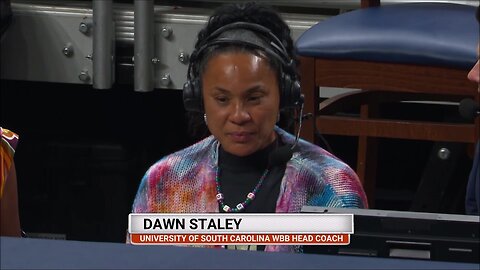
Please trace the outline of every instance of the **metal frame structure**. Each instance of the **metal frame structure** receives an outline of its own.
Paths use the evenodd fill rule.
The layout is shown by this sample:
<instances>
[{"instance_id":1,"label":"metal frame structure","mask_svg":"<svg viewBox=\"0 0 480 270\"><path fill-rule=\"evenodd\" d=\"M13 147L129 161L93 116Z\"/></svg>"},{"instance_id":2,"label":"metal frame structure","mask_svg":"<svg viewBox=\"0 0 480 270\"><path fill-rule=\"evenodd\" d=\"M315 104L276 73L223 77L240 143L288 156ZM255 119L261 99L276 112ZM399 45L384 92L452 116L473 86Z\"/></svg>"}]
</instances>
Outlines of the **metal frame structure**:
<instances>
[{"instance_id":1,"label":"metal frame structure","mask_svg":"<svg viewBox=\"0 0 480 270\"><path fill-rule=\"evenodd\" d=\"M189 54L192 50L198 32L206 22L213 9L198 7L198 3L207 2L217 4L230 2L218 0L204 1L199 0L175 1L175 5L155 5L153 0L134 0L134 4L115 3L111 0L71 1L50 1L14 0L12 6L14 16L13 21L2 40L0 58L0 77L4 79L82 84L90 84L97 89L109 89L115 81L115 70L118 65L135 66L132 74L135 91L146 92L156 89L182 89L186 76ZM340 10L358 8L361 0L334 1L330 0L314 0L290 1L276 0L264 2L270 5L303 7L306 13L283 13L284 18L291 28L294 40L313 25L331 16L327 14L309 14L309 8L334 8ZM122 55L122 59L132 59L128 62L119 62L115 49L119 44L126 47L135 46L132 55ZM409 0L386 0L381 3L389 4L409 2L426 2ZM450 2L475 5L474 1L451 1L437 0L432 2ZM193 3L197 3L197 7L189 7Z\"/></svg>"}]
</instances>

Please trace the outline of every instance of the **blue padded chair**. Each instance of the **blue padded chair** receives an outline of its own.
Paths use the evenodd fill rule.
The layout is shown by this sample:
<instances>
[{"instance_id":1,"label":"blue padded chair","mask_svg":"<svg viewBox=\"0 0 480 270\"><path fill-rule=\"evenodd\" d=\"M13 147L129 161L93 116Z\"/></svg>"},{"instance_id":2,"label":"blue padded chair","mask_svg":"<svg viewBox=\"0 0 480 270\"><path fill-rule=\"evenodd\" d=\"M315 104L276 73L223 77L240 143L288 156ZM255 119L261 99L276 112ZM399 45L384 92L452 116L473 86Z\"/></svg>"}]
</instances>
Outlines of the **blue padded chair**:
<instances>
[{"instance_id":1,"label":"blue padded chair","mask_svg":"<svg viewBox=\"0 0 480 270\"><path fill-rule=\"evenodd\" d=\"M358 136L359 140L357 155L357 172L369 199L370 206L373 206L376 175L376 137L446 142L476 143L480 132L480 118L468 123L422 122L407 120L392 120L375 118L379 104L386 102L409 101L413 100L458 102L463 98L468 97L480 102L476 84L468 81L467 74L477 59L476 50L479 37L479 28L475 16L475 7L471 6L445 3L417 3L380 5L378 0L362 0L362 8L332 17L315 25L305 32L296 42L297 52L300 57L300 70L302 89L305 96L305 112L314 114L313 121L307 120L302 131L304 139L315 142L317 132L334 135ZM318 90L320 86L361 89L321 101ZM360 108L359 117L342 117L337 113L356 105Z\"/></svg>"}]
</instances>

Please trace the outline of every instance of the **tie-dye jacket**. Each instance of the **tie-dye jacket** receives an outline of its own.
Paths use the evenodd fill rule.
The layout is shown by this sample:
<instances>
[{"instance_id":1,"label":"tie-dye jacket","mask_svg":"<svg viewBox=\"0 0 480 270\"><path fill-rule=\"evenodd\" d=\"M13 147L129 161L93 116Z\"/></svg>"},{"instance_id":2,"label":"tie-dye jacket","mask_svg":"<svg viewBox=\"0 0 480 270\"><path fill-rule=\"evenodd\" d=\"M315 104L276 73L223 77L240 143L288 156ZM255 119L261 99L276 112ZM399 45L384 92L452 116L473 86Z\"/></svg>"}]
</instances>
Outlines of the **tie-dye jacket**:
<instances>
[{"instance_id":1,"label":"tie-dye jacket","mask_svg":"<svg viewBox=\"0 0 480 270\"><path fill-rule=\"evenodd\" d=\"M189 147L164 157L148 169L141 182L131 210L135 213L215 213L220 211L216 198L216 190L215 179L217 159L217 149L218 141L211 136ZM329 207L367 208L367 202L365 194L356 174L350 167L325 150L304 140L300 140L296 151L288 162L282 181L276 207L276 213L299 213L303 205ZM275 128L280 140L286 144L293 144L295 139L292 135L279 128ZM265 251L298 251L298 246L276 245L266 246Z\"/></svg>"}]
</instances>

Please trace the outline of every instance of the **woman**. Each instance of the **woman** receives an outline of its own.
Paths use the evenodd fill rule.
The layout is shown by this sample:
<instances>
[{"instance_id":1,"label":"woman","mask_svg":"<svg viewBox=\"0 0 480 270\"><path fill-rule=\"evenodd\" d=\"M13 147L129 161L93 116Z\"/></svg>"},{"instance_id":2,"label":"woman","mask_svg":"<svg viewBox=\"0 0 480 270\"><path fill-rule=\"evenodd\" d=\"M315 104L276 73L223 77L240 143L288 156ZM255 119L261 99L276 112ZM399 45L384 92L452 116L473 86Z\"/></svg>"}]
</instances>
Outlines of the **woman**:
<instances>
[{"instance_id":1,"label":"woman","mask_svg":"<svg viewBox=\"0 0 480 270\"><path fill-rule=\"evenodd\" d=\"M289 28L273 9L253 3L224 6L215 12L204 29L200 31L191 59L187 82L184 89L184 103L188 111L201 112L204 116L204 122L212 135L193 145L176 153L166 156L151 167L143 178L133 205L133 212L189 213L202 212L300 212L302 205L311 205L333 207L367 207L366 197L357 176L348 166L323 149L302 140L296 142L295 137L276 126L281 109L298 106L302 101L295 66L292 41ZM267 246L266 251L295 251L291 246Z\"/></svg>"},{"instance_id":2,"label":"woman","mask_svg":"<svg viewBox=\"0 0 480 270\"><path fill-rule=\"evenodd\" d=\"M21 236L20 222L19 219L18 204L17 185L16 172L13 157L15 152L15 148L18 141L18 135L6 129L0 128L1 139L0 156L0 170L1 168L0 177L0 236L14 236L18 237Z\"/></svg>"}]
</instances>

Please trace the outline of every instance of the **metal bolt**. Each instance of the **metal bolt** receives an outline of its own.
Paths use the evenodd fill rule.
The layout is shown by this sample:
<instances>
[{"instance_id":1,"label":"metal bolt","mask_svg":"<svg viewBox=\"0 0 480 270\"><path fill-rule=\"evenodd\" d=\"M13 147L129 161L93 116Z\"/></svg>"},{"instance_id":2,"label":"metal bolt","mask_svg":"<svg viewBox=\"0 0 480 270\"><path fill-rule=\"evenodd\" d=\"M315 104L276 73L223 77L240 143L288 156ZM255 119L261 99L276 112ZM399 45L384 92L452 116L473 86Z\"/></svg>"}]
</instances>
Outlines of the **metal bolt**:
<instances>
[{"instance_id":1,"label":"metal bolt","mask_svg":"<svg viewBox=\"0 0 480 270\"><path fill-rule=\"evenodd\" d=\"M173 31L171 27L169 26L163 26L161 31L161 35L165 38L170 38Z\"/></svg>"},{"instance_id":2,"label":"metal bolt","mask_svg":"<svg viewBox=\"0 0 480 270\"><path fill-rule=\"evenodd\" d=\"M441 148L440 150L439 148L438 154L437 154L440 159L445 160L449 159L451 154L450 150L446 148Z\"/></svg>"},{"instance_id":3,"label":"metal bolt","mask_svg":"<svg viewBox=\"0 0 480 270\"><path fill-rule=\"evenodd\" d=\"M152 57L152 62L153 64L157 64L160 63L160 59L156 57L154 57L153 59Z\"/></svg>"},{"instance_id":4,"label":"metal bolt","mask_svg":"<svg viewBox=\"0 0 480 270\"><path fill-rule=\"evenodd\" d=\"M188 63L189 59L189 54L184 52L180 52L178 56L178 59L181 63L186 64Z\"/></svg>"},{"instance_id":5,"label":"metal bolt","mask_svg":"<svg viewBox=\"0 0 480 270\"><path fill-rule=\"evenodd\" d=\"M81 22L79 25L79 31L84 34L87 35L89 34L90 30L90 24L85 22Z\"/></svg>"},{"instance_id":6,"label":"metal bolt","mask_svg":"<svg viewBox=\"0 0 480 270\"><path fill-rule=\"evenodd\" d=\"M160 80L161 85L166 86L170 85L171 81L171 79L169 73L165 73Z\"/></svg>"},{"instance_id":7,"label":"metal bolt","mask_svg":"<svg viewBox=\"0 0 480 270\"><path fill-rule=\"evenodd\" d=\"M80 81L85 82L91 81L89 80L91 79L89 73L88 75L88 70L82 70L79 75L78 77Z\"/></svg>"},{"instance_id":8,"label":"metal bolt","mask_svg":"<svg viewBox=\"0 0 480 270\"><path fill-rule=\"evenodd\" d=\"M72 56L74 51L73 52L73 48L71 44L69 43L67 44L66 44L62 50L63 54L68 57Z\"/></svg>"}]
</instances>

